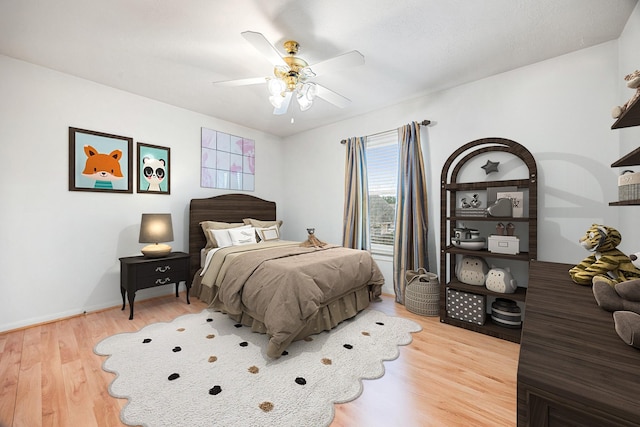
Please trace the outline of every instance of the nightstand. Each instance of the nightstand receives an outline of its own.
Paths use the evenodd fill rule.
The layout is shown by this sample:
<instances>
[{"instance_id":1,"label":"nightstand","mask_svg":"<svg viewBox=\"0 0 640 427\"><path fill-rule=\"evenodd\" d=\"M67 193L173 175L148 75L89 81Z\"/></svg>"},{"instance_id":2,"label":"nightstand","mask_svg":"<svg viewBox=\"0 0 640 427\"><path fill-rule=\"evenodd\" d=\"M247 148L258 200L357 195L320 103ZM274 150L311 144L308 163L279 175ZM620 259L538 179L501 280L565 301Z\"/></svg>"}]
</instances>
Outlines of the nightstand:
<instances>
[{"instance_id":1,"label":"nightstand","mask_svg":"<svg viewBox=\"0 0 640 427\"><path fill-rule=\"evenodd\" d=\"M124 310L126 302L125 297L127 293L130 306L130 313L129 320L133 319L135 294L137 290L160 286L171 283L175 283L176 293L176 297L178 297L179 282L185 282L186 288L186 296L187 304L190 304L189 297L190 284L189 277L189 273L190 255L182 252L172 252L168 256L159 258L149 258L142 256L124 257L119 259L121 264L120 281L121 291L123 302L122 310Z\"/></svg>"}]
</instances>

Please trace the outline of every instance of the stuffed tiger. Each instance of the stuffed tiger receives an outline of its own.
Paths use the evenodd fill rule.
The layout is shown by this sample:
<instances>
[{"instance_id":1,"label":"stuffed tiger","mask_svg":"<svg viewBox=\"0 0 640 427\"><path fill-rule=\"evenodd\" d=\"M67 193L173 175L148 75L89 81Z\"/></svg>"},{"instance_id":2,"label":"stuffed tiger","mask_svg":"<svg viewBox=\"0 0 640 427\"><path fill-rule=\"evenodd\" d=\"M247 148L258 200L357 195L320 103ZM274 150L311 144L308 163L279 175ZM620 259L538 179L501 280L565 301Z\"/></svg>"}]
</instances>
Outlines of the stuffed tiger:
<instances>
[{"instance_id":1,"label":"stuffed tiger","mask_svg":"<svg viewBox=\"0 0 640 427\"><path fill-rule=\"evenodd\" d=\"M587 250L594 253L569 270L569 274L574 282L581 285L592 285L595 276L597 281L605 282L612 286L623 281L640 278L640 270L633 265L629 257L616 248L621 242L621 233L614 228L602 225L594 224L579 240L581 246Z\"/></svg>"}]
</instances>

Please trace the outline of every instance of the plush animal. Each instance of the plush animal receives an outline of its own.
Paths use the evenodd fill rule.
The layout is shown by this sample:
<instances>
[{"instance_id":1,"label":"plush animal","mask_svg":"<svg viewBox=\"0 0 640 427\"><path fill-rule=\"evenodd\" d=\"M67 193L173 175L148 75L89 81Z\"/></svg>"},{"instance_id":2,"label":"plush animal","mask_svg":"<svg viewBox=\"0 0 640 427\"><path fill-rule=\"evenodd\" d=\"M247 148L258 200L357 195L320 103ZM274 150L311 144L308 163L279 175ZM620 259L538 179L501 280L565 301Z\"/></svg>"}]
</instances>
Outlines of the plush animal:
<instances>
[{"instance_id":1,"label":"plush animal","mask_svg":"<svg viewBox=\"0 0 640 427\"><path fill-rule=\"evenodd\" d=\"M456 264L456 276L459 281L470 285L481 286L485 285L485 279L489 269L488 265L484 259L480 257L468 256L464 256L460 262Z\"/></svg>"},{"instance_id":2,"label":"plush animal","mask_svg":"<svg viewBox=\"0 0 640 427\"><path fill-rule=\"evenodd\" d=\"M156 159L148 157L143 157L143 172L144 178L149 184L147 191L161 191L160 187L160 183L165 179L166 173L165 167L166 165L164 159Z\"/></svg>"},{"instance_id":3,"label":"plush animal","mask_svg":"<svg viewBox=\"0 0 640 427\"><path fill-rule=\"evenodd\" d=\"M503 293L514 293L517 288L517 282L512 276L509 268L498 268L492 266L487 275L485 284L488 289L494 292Z\"/></svg>"},{"instance_id":4,"label":"plush animal","mask_svg":"<svg viewBox=\"0 0 640 427\"><path fill-rule=\"evenodd\" d=\"M632 73L628 75L624 78L627 82L627 87L632 89L636 89L635 94L623 105L614 107L612 111L612 118L619 118L628 108L632 104L640 97L640 70L637 70Z\"/></svg>"},{"instance_id":5,"label":"plush animal","mask_svg":"<svg viewBox=\"0 0 640 427\"><path fill-rule=\"evenodd\" d=\"M640 269L632 264L630 258L617 248L622 239L619 231L612 227L597 224L593 224L579 240L582 248L594 253L584 259L577 265L569 270L569 274L574 282L581 285L592 285L594 277L598 277L599 281L607 283L612 286L617 283L636 278L640 278Z\"/></svg>"},{"instance_id":6,"label":"plush animal","mask_svg":"<svg viewBox=\"0 0 640 427\"><path fill-rule=\"evenodd\" d=\"M109 154L100 153L93 147L85 144L84 149L87 158L82 175L95 180L94 188L99 189L113 189L112 182L123 178L119 161L122 157L122 150L114 150Z\"/></svg>"},{"instance_id":7,"label":"plush animal","mask_svg":"<svg viewBox=\"0 0 640 427\"><path fill-rule=\"evenodd\" d=\"M640 349L640 279L634 279L615 284L613 287L607 282L600 280L599 275L593 278L593 290L594 296L599 306L605 310L612 312L616 331L622 340L626 343L636 348ZM640 269L640 252L628 256L634 266Z\"/></svg>"}]
</instances>

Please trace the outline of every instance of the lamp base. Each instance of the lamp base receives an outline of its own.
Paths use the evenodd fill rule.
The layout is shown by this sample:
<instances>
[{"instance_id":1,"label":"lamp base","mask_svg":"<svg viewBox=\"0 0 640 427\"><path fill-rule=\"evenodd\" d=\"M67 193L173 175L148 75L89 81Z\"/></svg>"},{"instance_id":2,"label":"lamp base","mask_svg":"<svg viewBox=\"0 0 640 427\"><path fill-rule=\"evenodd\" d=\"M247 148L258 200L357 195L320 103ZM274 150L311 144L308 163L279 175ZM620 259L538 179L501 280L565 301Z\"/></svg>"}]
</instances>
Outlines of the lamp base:
<instances>
[{"instance_id":1,"label":"lamp base","mask_svg":"<svg viewBox=\"0 0 640 427\"><path fill-rule=\"evenodd\" d=\"M144 247L141 251L145 257L150 258L155 258L164 257L170 254L172 249L169 245L161 243L162 244L152 244Z\"/></svg>"}]
</instances>

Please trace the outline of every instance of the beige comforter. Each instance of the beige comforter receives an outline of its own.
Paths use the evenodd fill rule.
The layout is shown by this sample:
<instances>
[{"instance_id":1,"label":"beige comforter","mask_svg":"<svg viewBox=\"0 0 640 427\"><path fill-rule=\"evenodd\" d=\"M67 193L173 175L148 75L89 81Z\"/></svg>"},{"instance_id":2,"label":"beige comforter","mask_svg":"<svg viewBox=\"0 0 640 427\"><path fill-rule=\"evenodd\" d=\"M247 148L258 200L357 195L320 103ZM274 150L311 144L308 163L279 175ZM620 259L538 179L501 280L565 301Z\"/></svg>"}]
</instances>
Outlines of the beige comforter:
<instances>
[{"instance_id":1,"label":"beige comforter","mask_svg":"<svg viewBox=\"0 0 640 427\"><path fill-rule=\"evenodd\" d=\"M270 338L268 356L278 357L282 349L293 340L320 308L357 289L370 287L374 297L379 296L384 279L378 267L368 252L329 245L322 248L300 247L298 242L279 242L274 243L238 246L217 250L202 279L202 285L213 287L217 293L211 304L213 308L235 315L245 313L263 323Z\"/></svg>"}]
</instances>

